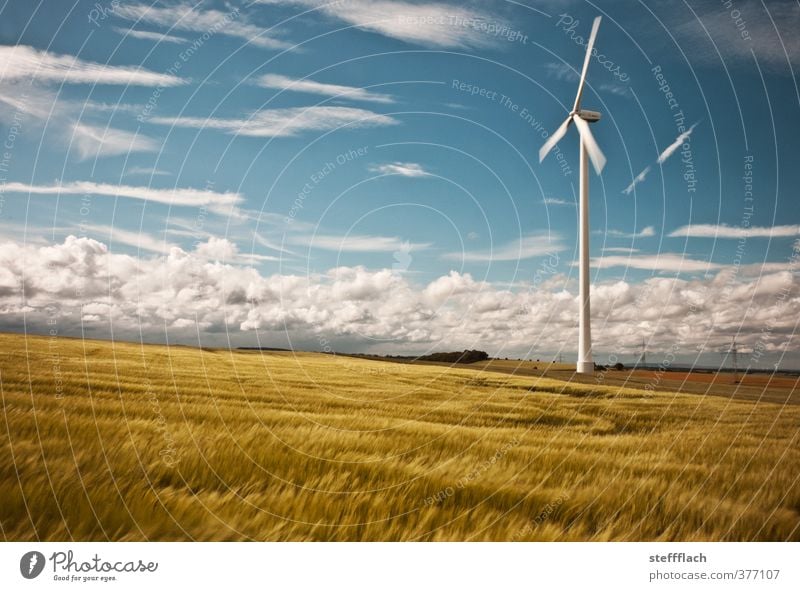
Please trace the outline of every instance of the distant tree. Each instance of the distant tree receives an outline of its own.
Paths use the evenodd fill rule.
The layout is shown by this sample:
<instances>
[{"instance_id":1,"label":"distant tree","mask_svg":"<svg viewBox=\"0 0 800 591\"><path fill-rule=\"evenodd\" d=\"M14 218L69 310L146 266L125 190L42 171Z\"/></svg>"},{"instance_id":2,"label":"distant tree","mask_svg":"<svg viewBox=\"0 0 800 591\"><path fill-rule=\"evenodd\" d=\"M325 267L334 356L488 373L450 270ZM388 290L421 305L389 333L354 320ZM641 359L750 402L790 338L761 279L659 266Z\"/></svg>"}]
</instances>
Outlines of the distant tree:
<instances>
[{"instance_id":1,"label":"distant tree","mask_svg":"<svg viewBox=\"0 0 800 591\"><path fill-rule=\"evenodd\" d=\"M625 368L625 367L622 362L618 362L613 366L615 370L620 371L624 370Z\"/></svg>"},{"instance_id":2,"label":"distant tree","mask_svg":"<svg viewBox=\"0 0 800 591\"><path fill-rule=\"evenodd\" d=\"M488 360L489 356L487 352L476 350L466 350L462 352L446 352L434 353L419 357L420 360L427 361L468 364Z\"/></svg>"}]
</instances>

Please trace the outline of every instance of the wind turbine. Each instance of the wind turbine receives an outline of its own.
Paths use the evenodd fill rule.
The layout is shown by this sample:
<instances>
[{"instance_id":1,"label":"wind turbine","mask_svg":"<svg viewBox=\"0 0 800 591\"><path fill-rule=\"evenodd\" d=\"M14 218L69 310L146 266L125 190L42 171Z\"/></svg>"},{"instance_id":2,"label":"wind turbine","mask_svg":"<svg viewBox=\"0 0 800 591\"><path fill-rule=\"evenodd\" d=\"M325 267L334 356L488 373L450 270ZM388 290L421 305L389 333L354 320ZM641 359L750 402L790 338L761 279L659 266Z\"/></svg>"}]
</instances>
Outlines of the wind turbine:
<instances>
[{"instance_id":1,"label":"wind turbine","mask_svg":"<svg viewBox=\"0 0 800 591\"><path fill-rule=\"evenodd\" d=\"M589 123L598 121L602 115L598 112L581 109L581 98L594 43L601 19L598 15L593 22L574 106L564 122L547 140L539 150L540 163L550 151L565 135L571 123L575 124L580 136L580 174L579 235L580 315L577 373L591 374L595 371L592 355L590 309L589 242L589 187L588 162L590 159L596 172L600 174L607 160L596 142L590 130Z\"/></svg>"}]
</instances>

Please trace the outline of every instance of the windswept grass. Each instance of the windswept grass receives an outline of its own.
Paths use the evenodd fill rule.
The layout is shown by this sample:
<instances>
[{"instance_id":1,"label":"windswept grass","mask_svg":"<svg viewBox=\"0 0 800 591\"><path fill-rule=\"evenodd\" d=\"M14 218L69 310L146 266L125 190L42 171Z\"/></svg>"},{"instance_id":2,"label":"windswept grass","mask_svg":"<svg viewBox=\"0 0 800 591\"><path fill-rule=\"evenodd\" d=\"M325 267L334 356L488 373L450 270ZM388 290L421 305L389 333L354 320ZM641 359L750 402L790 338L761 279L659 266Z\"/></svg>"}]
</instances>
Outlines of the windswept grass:
<instances>
[{"instance_id":1,"label":"windswept grass","mask_svg":"<svg viewBox=\"0 0 800 591\"><path fill-rule=\"evenodd\" d=\"M6 540L800 540L800 407L702 396L660 393L435 366L405 365L313 354L212 351L187 348L0 335L0 375L3 419L0 423L0 527Z\"/></svg>"}]
</instances>

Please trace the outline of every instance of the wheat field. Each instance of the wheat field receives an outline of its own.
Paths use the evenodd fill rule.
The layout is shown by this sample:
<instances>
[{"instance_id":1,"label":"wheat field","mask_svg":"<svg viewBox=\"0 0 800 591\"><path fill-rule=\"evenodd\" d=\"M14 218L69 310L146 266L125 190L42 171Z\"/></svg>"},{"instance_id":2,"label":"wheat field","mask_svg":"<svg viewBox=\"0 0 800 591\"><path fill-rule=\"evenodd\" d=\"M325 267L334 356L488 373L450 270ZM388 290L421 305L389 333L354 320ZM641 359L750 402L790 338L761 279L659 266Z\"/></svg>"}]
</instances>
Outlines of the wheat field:
<instances>
[{"instance_id":1,"label":"wheat field","mask_svg":"<svg viewBox=\"0 0 800 591\"><path fill-rule=\"evenodd\" d=\"M434 366L403 365L320 354L214 350L1 334L2 433L0 527L5 540L423 540L800 540L800 406L738 401L718 397L655 392Z\"/></svg>"}]
</instances>

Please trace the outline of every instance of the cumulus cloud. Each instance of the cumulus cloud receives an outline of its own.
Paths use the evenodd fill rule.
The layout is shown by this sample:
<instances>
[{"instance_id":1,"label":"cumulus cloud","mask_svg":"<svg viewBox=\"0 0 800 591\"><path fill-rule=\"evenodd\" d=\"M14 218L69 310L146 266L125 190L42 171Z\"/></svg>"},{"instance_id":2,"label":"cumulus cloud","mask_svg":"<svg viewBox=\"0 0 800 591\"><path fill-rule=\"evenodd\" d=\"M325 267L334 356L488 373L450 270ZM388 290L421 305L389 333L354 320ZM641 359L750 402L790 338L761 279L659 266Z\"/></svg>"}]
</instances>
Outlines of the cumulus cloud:
<instances>
[{"instance_id":1,"label":"cumulus cloud","mask_svg":"<svg viewBox=\"0 0 800 591\"><path fill-rule=\"evenodd\" d=\"M693 237L722 239L727 238L764 238L792 237L800 235L800 225L781 225L765 227L752 226L748 227L739 227L722 224L694 224L680 227L670 233L668 237Z\"/></svg>"},{"instance_id":2,"label":"cumulus cloud","mask_svg":"<svg viewBox=\"0 0 800 591\"><path fill-rule=\"evenodd\" d=\"M329 106L275 109L258 111L248 118L231 119L223 118L167 117L155 117L147 121L154 124L201 129L214 129L235 135L257 137L285 137L294 136L306 131L326 131L344 127L354 128L393 125L398 122L392 117L357 108Z\"/></svg>"},{"instance_id":3,"label":"cumulus cloud","mask_svg":"<svg viewBox=\"0 0 800 591\"><path fill-rule=\"evenodd\" d=\"M298 79L276 74L269 74L258 77L254 82L260 87L306 93L346 99L384 103L394 103L393 97L387 94L372 92L363 88L318 82L307 78Z\"/></svg>"},{"instance_id":4,"label":"cumulus cloud","mask_svg":"<svg viewBox=\"0 0 800 591\"><path fill-rule=\"evenodd\" d=\"M164 253L136 257L112 252L103 242L70 236L60 244L36 245L7 242L0 245L0 329L21 328L24 317L28 330L46 330L47 320L57 314L60 334L97 334L113 320L115 335L129 334L153 340L163 339L165 329L176 335L193 336L200 330L206 343L223 334L238 338L256 331L266 339L288 334L291 341L319 349L319 338L348 343L352 350L406 351L482 348L493 354L530 350L532 343L542 350L558 350L577 341L578 298L566 280L508 289L453 271L424 284L413 283L407 276L387 269L369 270L362 267L338 267L319 275L264 274L254 268L225 261L239 251L225 239L209 240L190 253L174 246ZM596 349L620 352L627 340L637 347L644 332L652 350L677 344L686 352L728 342L733 333L743 345L759 343L772 352L797 347L792 339L800 313L800 287L786 265L751 275L714 265L715 273L707 278L654 277L636 284L618 280L598 283L592 289ZM218 337L221 345L229 337Z\"/></svg>"},{"instance_id":5,"label":"cumulus cloud","mask_svg":"<svg viewBox=\"0 0 800 591\"><path fill-rule=\"evenodd\" d=\"M407 162L395 162L371 166L370 171L382 174L390 174L408 177L422 177L431 174L423 168L423 166L417 163Z\"/></svg>"},{"instance_id":6,"label":"cumulus cloud","mask_svg":"<svg viewBox=\"0 0 800 591\"><path fill-rule=\"evenodd\" d=\"M76 83L98 85L107 84L114 85L164 87L180 85L186 83L181 78L171 75L154 72L138 66L116 66L85 61L73 56L56 54L26 46L0 46L0 82L11 82L21 80L52 83Z\"/></svg>"}]
</instances>

